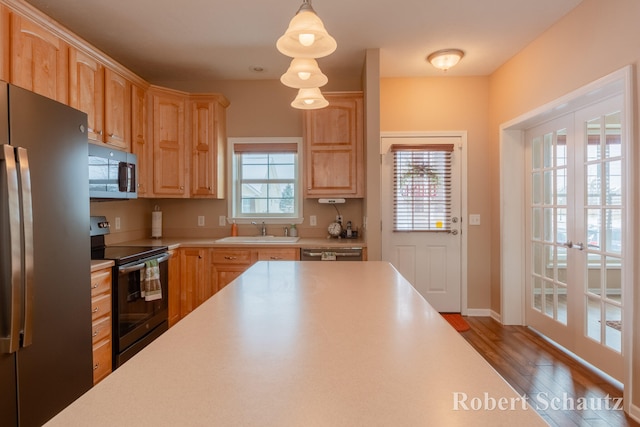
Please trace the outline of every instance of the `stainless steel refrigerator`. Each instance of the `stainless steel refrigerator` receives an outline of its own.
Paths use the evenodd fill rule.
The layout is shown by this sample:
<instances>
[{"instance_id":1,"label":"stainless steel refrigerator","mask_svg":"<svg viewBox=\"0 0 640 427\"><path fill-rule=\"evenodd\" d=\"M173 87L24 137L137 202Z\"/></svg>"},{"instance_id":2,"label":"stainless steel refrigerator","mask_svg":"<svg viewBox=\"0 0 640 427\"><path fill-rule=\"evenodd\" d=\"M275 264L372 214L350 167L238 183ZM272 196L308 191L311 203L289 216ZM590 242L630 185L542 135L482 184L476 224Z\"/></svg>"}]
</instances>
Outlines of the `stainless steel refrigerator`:
<instances>
[{"instance_id":1,"label":"stainless steel refrigerator","mask_svg":"<svg viewBox=\"0 0 640 427\"><path fill-rule=\"evenodd\" d=\"M42 425L92 386L92 360L90 286L90 259L87 119L86 114L54 101L0 81L0 426L35 426Z\"/></svg>"}]
</instances>

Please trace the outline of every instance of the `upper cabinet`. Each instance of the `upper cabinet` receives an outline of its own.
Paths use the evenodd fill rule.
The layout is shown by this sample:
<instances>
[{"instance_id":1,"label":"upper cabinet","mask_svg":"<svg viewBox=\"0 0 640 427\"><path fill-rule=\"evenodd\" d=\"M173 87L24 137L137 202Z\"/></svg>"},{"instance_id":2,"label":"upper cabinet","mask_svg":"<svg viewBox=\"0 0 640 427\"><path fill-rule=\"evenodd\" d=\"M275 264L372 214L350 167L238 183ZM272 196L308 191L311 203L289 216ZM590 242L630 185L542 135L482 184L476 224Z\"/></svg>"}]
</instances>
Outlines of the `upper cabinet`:
<instances>
[{"instance_id":1,"label":"upper cabinet","mask_svg":"<svg viewBox=\"0 0 640 427\"><path fill-rule=\"evenodd\" d=\"M130 151L131 113L131 83L119 74L108 68L105 71L105 77L104 96L105 102L104 127L105 129L104 142L113 146L117 147L126 151Z\"/></svg>"},{"instance_id":2,"label":"upper cabinet","mask_svg":"<svg viewBox=\"0 0 640 427\"><path fill-rule=\"evenodd\" d=\"M225 194L226 125L226 108L229 104L225 98L219 95L194 95L190 97L191 113L191 196L196 197L224 198Z\"/></svg>"},{"instance_id":3,"label":"upper cabinet","mask_svg":"<svg viewBox=\"0 0 640 427\"><path fill-rule=\"evenodd\" d=\"M151 193L150 183L152 182L153 178L150 173L152 170L152 148L148 136L148 128L147 124L148 118L147 97L147 90L139 85L133 84L131 87L131 152L137 156L138 182L138 197L148 197Z\"/></svg>"},{"instance_id":4,"label":"upper cabinet","mask_svg":"<svg viewBox=\"0 0 640 427\"><path fill-rule=\"evenodd\" d=\"M95 141L102 141L102 137L104 133L103 123L104 109L104 77L105 73L103 65L99 61L76 49L70 47L69 56L69 105L87 114L88 126L88 138Z\"/></svg>"},{"instance_id":5,"label":"upper cabinet","mask_svg":"<svg viewBox=\"0 0 640 427\"><path fill-rule=\"evenodd\" d=\"M153 109L152 113L153 167L153 191L156 196L165 197L187 197L188 193L186 187L185 148L185 107L187 98L185 94L153 87L151 91Z\"/></svg>"},{"instance_id":6,"label":"upper cabinet","mask_svg":"<svg viewBox=\"0 0 640 427\"><path fill-rule=\"evenodd\" d=\"M321 109L304 111L303 116L305 181L304 186L304 194L306 198L321 197L364 198L364 149L363 126L363 97L362 92L346 92L340 93L323 94L329 102L329 106Z\"/></svg>"},{"instance_id":7,"label":"upper cabinet","mask_svg":"<svg viewBox=\"0 0 640 427\"><path fill-rule=\"evenodd\" d=\"M103 66L99 61L87 54L75 48L69 48L69 105L86 113L88 117L88 136L90 140L107 143L115 147L126 151L130 151L131 113L131 94L130 82L117 73Z\"/></svg>"},{"instance_id":8,"label":"upper cabinet","mask_svg":"<svg viewBox=\"0 0 640 427\"><path fill-rule=\"evenodd\" d=\"M68 104L68 45L59 38L47 30L31 21L16 14L12 14L11 19L11 83L60 102Z\"/></svg>"}]
</instances>

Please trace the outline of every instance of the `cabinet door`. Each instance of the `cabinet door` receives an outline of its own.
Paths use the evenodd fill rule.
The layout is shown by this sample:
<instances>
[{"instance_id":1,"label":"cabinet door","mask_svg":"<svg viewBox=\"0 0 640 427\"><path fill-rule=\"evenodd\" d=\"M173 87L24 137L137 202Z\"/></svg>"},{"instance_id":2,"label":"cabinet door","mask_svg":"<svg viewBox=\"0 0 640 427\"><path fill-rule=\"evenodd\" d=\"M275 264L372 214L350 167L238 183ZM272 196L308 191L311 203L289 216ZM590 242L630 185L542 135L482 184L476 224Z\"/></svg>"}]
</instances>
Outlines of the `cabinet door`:
<instances>
[{"instance_id":1,"label":"cabinet door","mask_svg":"<svg viewBox=\"0 0 640 427\"><path fill-rule=\"evenodd\" d=\"M154 182L154 192L156 196L177 197L183 197L187 196L185 180L184 114L185 98L178 96L171 96L167 94L153 94L153 150L154 168L153 172Z\"/></svg>"},{"instance_id":2,"label":"cabinet door","mask_svg":"<svg viewBox=\"0 0 640 427\"><path fill-rule=\"evenodd\" d=\"M132 153L137 156L138 184L138 197L152 197L153 195L150 183L152 179L151 173L152 169L152 149L148 140L147 111L147 91L143 88L134 84L132 85L131 130Z\"/></svg>"},{"instance_id":3,"label":"cabinet door","mask_svg":"<svg viewBox=\"0 0 640 427\"><path fill-rule=\"evenodd\" d=\"M191 142L192 146L191 177L191 194L196 197L207 197L221 199L225 197L226 180L226 108L229 102L219 95L213 96L196 96L191 102Z\"/></svg>"},{"instance_id":4,"label":"cabinet door","mask_svg":"<svg viewBox=\"0 0 640 427\"><path fill-rule=\"evenodd\" d=\"M11 83L60 102L67 104L68 100L68 46L60 39L40 26L13 13L11 20Z\"/></svg>"},{"instance_id":5,"label":"cabinet door","mask_svg":"<svg viewBox=\"0 0 640 427\"><path fill-rule=\"evenodd\" d=\"M191 194L194 196L210 196L215 195L216 162L216 126L214 114L215 106L213 102L199 101L192 101L191 105L192 127L192 161Z\"/></svg>"},{"instance_id":6,"label":"cabinet door","mask_svg":"<svg viewBox=\"0 0 640 427\"><path fill-rule=\"evenodd\" d=\"M362 94L355 94L325 95L330 104L327 108L304 111L305 161L305 197L335 196L346 197L364 197L363 136L363 125Z\"/></svg>"},{"instance_id":7,"label":"cabinet door","mask_svg":"<svg viewBox=\"0 0 640 427\"><path fill-rule=\"evenodd\" d=\"M208 249L202 248L182 248L180 251L180 271L181 283L180 314L181 318L188 314L196 308L213 294L211 283L206 273L209 264Z\"/></svg>"},{"instance_id":8,"label":"cabinet door","mask_svg":"<svg viewBox=\"0 0 640 427\"><path fill-rule=\"evenodd\" d=\"M69 55L69 105L87 114L88 124L88 138L95 141L103 142L104 80L104 67L95 59L84 53L73 48L70 48Z\"/></svg>"},{"instance_id":9,"label":"cabinet door","mask_svg":"<svg viewBox=\"0 0 640 427\"><path fill-rule=\"evenodd\" d=\"M168 264L168 322L170 327L176 324L181 318L181 286L180 265L181 261L178 250L173 250L169 251L170 257Z\"/></svg>"},{"instance_id":10,"label":"cabinet door","mask_svg":"<svg viewBox=\"0 0 640 427\"><path fill-rule=\"evenodd\" d=\"M113 146L117 147L126 151L130 151L131 105L131 95L130 82L120 75L110 69L106 69L105 74L105 84L104 88L105 92L105 133L104 142Z\"/></svg>"}]
</instances>

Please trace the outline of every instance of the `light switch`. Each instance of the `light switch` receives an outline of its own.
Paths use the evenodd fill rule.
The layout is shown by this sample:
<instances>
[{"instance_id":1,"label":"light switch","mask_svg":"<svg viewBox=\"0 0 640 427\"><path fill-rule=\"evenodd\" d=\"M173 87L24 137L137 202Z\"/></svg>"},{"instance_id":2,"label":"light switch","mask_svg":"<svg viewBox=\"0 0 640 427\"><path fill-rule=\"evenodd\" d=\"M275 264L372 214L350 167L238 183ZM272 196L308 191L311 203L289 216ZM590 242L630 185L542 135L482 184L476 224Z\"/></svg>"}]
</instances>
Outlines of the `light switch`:
<instances>
[{"instance_id":1,"label":"light switch","mask_svg":"<svg viewBox=\"0 0 640 427\"><path fill-rule=\"evenodd\" d=\"M201 227L205 225L205 217L203 216L198 216L198 227L199 225Z\"/></svg>"},{"instance_id":2,"label":"light switch","mask_svg":"<svg viewBox=\"0 0 640 427\"><path fill-rule=\"evenodd\" d=\"M469 217L469 225L473 225L477 226L481 224L481 221L480 214L470 214Z\"/></svg>"},{"instance_id":3,"label":"light switch","mask_svg":"<svg viewBox=\"0 0 640 427\"><path fill-rule=\"evenodd\" d=\"M311 215L310 218L310 226L317 226L317 216L315 215Z\"/></svg>"}]
</instances>

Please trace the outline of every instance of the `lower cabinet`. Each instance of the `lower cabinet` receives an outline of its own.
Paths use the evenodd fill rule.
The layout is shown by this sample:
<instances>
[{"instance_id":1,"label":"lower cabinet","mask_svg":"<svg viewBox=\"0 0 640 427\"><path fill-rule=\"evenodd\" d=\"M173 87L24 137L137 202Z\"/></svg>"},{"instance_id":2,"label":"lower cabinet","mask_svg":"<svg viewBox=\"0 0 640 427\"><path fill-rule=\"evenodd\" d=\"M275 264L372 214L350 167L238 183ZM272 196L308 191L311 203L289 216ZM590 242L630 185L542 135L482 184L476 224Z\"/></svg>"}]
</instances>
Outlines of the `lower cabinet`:
<instances>
[{"instance_id":1,"label":"lower cabinet","mask_svg":"<svg viewBox=\"0 0 640 427\"><path fill-rule=\"evenodd\" d=\"M171 327L180 320L181 316L180 310L181 304L181 288L180 265L181 261L179 251L177 250L170 250L169 253L170 257L168 261L168 326Z\"/></svg>"},{"instance_id":2,"label":"lower cabinet","mask_svg":"<svg viewBox=\"0 0 640 427\"><path fill-rule=\"evenodd\" d=\"M214 294L222 289L246 270L257 261L299 260L299 248L295 247L219 247L213 248L191 247L179 248L179 265L172 265L173 256L169 263L169 291L170 295L169 308L170 327L196 308ZM172 280L172 274L179 276L179 284ZM177 298L179 302L173 310L174 302Z\"/></svg>"},{"instance_id":3,"label":"lower cabinet","mask_svg":"<svg viewBox=\"0 0 640 427\"><path fill-rule=\"evenodd\" d=\"M96 384L112 372L112 328L111 305L111 291L112 279L111 268L97 270L91 273L91 289L92 329L93 361L93 382Z\"/></svg>"}]
</instances>

